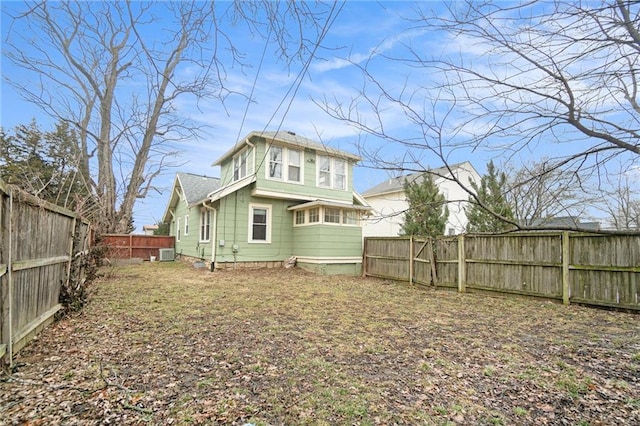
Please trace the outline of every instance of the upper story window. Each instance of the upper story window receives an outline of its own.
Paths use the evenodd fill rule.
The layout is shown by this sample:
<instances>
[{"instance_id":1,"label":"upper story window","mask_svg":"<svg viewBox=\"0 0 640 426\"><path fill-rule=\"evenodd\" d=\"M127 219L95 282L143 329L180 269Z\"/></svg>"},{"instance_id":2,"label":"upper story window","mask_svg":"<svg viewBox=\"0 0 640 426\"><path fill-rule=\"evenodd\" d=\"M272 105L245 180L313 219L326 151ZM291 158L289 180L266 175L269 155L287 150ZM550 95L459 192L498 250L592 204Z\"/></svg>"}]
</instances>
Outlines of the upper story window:
<instances>
[{"instance_id":1,"label":"upper story window","mask_svg":"<svg viewBox=\"0 0 640 426\"><path fill-rule=\"evenodd\" d=\"M236 181L242 179L246 177L249 171L249 160L250 150L245 148L245 149L236 155L233 159L233 180Z\"/></svg>"},{"instance_id":2,"label":"upper story window","mask_svg":"<svg viewBox=\"0 0 640 426\"><path fill-rule=\"evenodd\" d=\"M326 156L318 156L317 163L318 176L317 177L319 187L330 188L342 190L346 190L347 186L347 165L345 160L343 160Z\"/></svg>"},{"instance_id":3,"label":"upper story window","mask_svg":"<svg viewBox=\"0 0 640 426\"><path fill-rule=\"evenodd\" d=\"M297 150L275 146L270 146L268 155L269 161L267 172L267 176L269 179L280 180L299 183L302 177L301 169L302 167L302 153Z\"/></svg>"}]
</instances>

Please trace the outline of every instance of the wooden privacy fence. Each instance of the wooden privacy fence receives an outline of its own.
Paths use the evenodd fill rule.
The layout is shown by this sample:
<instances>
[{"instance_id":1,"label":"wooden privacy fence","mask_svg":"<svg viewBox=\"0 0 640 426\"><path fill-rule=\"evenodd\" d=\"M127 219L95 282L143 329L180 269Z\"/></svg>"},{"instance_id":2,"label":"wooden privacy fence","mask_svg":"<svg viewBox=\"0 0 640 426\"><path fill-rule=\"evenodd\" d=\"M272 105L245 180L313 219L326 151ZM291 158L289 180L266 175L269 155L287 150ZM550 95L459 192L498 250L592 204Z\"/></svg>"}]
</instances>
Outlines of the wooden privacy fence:
<instances>
[{"instance_id":1,"label":"wooden privacy fence","mask_svg":"<svg viewBox=\"0 0 640 426\"><path fill-rule=\"evenodd\" d=\"M152 255L159 259L159 249L164 248L174 248L174 236L156 236L144 235L122 234L104 234L102 242L107 248L107 252L106 256L111 259L130 259L137 258L149 260Z\"/></svg>"},{"instance_id":2,"label":"wooden privacy fence","mask_svg":"<svg viewBox=\"0 0 640 426\"><path fill-rule=\"evenodd\" d=\"M89 253L89 223L82 220L72 212L34 197L10 185L5 185L0 179L0 363L12 364L13 356L41 330L53 321L55 313L62 307L59 301L61 286L69 284L70 277L74 274L74 281L84 282L83 257Z\"/></svg>"},{"instance_id":3,"label":"wooden privacy fence","mask_svg":"<svg viewBox=\"0 0 640 426\"><path fill-rule=\"evenodd\" d=\"M471 289L540 297L562 300L566 305L571 302L636 310L640 310L640 234L588 234L565 232L533 232L496 235L464 235L431 239L423 239L411 237L368 237L364 242L363 275L406 281L412 283L452 288L462 292Z\"/></svg>"}]
</instances>

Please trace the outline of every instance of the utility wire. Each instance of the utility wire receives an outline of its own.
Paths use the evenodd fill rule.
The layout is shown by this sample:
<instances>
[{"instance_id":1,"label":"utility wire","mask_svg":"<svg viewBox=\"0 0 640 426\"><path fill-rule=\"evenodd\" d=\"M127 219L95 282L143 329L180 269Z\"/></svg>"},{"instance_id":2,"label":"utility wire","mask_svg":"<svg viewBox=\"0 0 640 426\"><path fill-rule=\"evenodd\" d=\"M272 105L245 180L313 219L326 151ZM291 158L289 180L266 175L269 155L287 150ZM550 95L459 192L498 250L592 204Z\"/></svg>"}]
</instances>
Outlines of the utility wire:
<instances>
[{"instance_id":1,"label":"utility wire","mask_svg":"<svg viewBox=\"0 0 640 426\"><path fill-rule=\"evenodd\" d=\"M273 120L289 96L291 95L289 102L276 129L276 133L280 131L287 115L304 78L308 72L310 66L322 41L326 36L329 30L341 12L345 4L344 0L336 11L338 2L334 2L329 15L321 32L308 59L305 63L279 104L261 132L265 132L269 125ZM268 153L268 149L266 149L258 167L254 167L254 174L257 174L258 170L262 167L266 159ZM272 145L269 142L269 147Z\"/></svg>"}]
</instances>

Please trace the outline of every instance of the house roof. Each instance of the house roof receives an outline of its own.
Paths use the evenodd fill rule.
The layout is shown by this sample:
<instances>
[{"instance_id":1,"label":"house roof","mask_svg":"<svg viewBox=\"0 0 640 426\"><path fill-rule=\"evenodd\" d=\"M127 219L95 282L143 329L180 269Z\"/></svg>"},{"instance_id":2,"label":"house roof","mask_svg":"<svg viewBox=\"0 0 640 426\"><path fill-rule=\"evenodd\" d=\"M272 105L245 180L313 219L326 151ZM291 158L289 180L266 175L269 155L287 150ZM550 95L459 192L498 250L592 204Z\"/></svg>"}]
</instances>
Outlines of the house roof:
<instances>
[{"instance_id":1,"label":"house roof","mask_svg":"<svg viewBox=\"0 0 640 426\"><path fill-rule=\"evenodd\" d=\"M179 191L181 191L188 207L199 204L206 200L209 193L220 188L220 179L216 178L188 173L183 173L179 172L176 175L169 200L163 217L163 221L167 222L171 220L170 212L171 208L177 204L180 199Z\"/></svg>"},{"instance_id":2,"label":"house roof","mask_svg":"<svg viewBox=\"0 0 640 426\"><path fill-rule=\"evenodd\" d=\"M207 199L208 194L220 188L220 178L216 178L192 174L190 173L177 173L177 178L180 183L183 192L188 206L196 205Z\"/></svg>"},{"instance_id":3,"label":"house roof","mask_svg":"<svg viewBox=\"0 0 640 426\"><path fill-rule=\"evenodd\" d=\"M248 142L252 137L260 137L264 138L269 142L273 142L294 147L307 148L326 153L330 155L339 157L356 162L361 160L361 157L342 150L337 149L324 144L288 131L267 131L261 132L257 131L253 131L239 141L229 150L214 162L212 165L217 166L232 156Z\"/></svg>"},{"instance_id":4,"label":"house roof","mask_svg":"<svg viewBox=\"0 0 640 426\"><path fill-rule=\"evenodd\" d=\"M577 229L595 231L600 230L601 226L599 222L582 222L579 218L570 216L560 216L558 217L554 217L538 218L525 221L525 225L535 227L550 229Z\"/></svg>"},{"instance_id":5,"label":"house roof","mask_svg":"<svg viewBox=\"0 0 640 426\"><path fill-rule=\"evenodd\" d=\"M388 179L363 192L362 196L366 197L371 196L404 191L404 186L405 180L411 184L426 173L429 173L437 177L450 175L449 170L446 166L434 169L430 169L424 172L419 172ZM475 170L469 161L448 166L453 171L460 169Z\"/></svg>"},{"instance_id":6,"label":"house roof","mask_svg":"<svg viewBox=\"0 0 640 426\"><path fill-rule=\"evenodd\" d=\"M317 199L317 200L306 202L288 207L288 210L292 211L309 208L317 206L322 206L342 208L347 208L357 210L367 211L371 210L371 207L367 205L363 205L353 204L327 200Z\"/></svg>"}]
</instances>

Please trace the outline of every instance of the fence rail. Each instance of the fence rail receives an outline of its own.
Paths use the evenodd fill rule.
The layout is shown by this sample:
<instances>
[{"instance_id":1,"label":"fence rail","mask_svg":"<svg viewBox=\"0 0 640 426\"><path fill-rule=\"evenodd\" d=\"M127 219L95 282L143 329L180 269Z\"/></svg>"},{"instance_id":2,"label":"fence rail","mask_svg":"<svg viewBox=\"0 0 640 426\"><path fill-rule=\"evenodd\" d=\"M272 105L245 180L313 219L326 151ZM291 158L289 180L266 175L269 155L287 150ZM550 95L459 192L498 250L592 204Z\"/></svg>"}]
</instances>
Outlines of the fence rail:
<instances>
[{"instance_id":1,"label":"fence rail","mask_svg":"<svg viewBox=\"0 0 640 426\"><path fill-rule=\"evenodd\" d=\"M456 289L461 292L469 290L481 290L562 300L566 304L572 302L636 310L640 310L640 235L610 234L601 235L564 232L534 232L499 235L464 235L431 239L408 237L379 238L375 237L364 238L363 275Z\"/></svg>"},{"instance_id":2,"label":"fence rail","mask_svg":"<svg viewBox=\"0 0 640 426\"><path fill-rule=\"evenodd\" d=\"M12 364L13 356L41 330L53 321L55 314L62 308L59 302L61 286L68 285L73 274L75 280L84 281L82 262L89 249L89 224L69 211L34 197L13 186L4 184L0 179L0 363Z\"/></svg>"}]
</instances>

